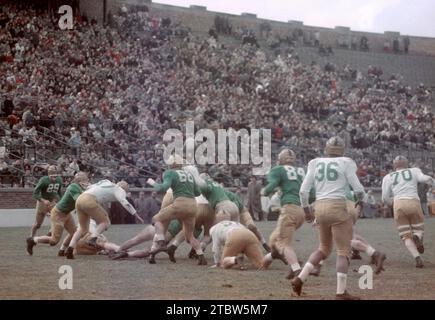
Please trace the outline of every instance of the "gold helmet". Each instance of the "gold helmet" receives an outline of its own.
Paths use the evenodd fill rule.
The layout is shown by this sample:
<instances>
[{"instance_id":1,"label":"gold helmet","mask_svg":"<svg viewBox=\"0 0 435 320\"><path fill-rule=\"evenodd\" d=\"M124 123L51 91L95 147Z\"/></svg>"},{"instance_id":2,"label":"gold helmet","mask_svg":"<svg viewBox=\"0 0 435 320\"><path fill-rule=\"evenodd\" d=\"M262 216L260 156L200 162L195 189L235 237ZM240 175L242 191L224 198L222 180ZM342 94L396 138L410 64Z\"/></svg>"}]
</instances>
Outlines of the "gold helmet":
<instances>
[{"instance_id":1,"label":"gold helmet","mask_svg":"<svg viewBox=\"0 0 435 320\"><path fill-rule=\"evenodd\" d=\"M284 165L289 165L294 164L294 163L296 160L296 155L294 151L290 149L284 149L278 154L278 158L279 164Z\"/></svg>"},{"instance_id":2,"label":"gold helmet","mask_svg":"<svg viewBox=\"0 0 435 320\"><path fill-rule=\"evenodd\" d=\"M117 186L121 187L123 189L127 192L129 191L129 184L125 181L121 181L117 183Z\"/></svg>"},{"instance_id":3,"label":"gold helmet","mask_svg":"<svg viewBox=\"0 0 435 320\"><path fill-rule=\"evenodd\" d=\"M393 161L393 166L395 170L400 169L408 168L409 165L408 160L406 157L399 155Z\"/></svg>"},{"instance_id":4,"label":"gold helmet","mask_svg":"<svg viewBox=\"0 0 435 320\"><path fill-rule=\"evenodd\" d=\"M335 136L336 137L331 137L327 142L325 148L325 154L329 156L333 156L340 157L344 155L345 148L345 144L344 140L339 137Z\"/></svg>"},{"instance_id":5,"label":"gold helmet","mask_svg":"<svg viewBox=\"0 0 435 320\"><path fill-rule=\"evenodd\" d=\"M86 173L82 171L76 173L72 182L74 183L78 183L79 184L83 187L87 187L89 184L89 179Z\"/></svg>"},{"instance_id":6,"label":"gold helmet","mask_svg":"<svg viewBox=\"0 0 435 320\"><path fill-rule=\"evenodd\" d=\"M166 161L166 163L169 167L170 168L175 168L180 167L183 165L184 161L183 157L177 154L173 154L175 155L171 155Z\"/></svg>"},{"instance_id":7,"label":"gold helmet","mask_svg":"<svg viewBox=\"0 0 435 320\"><path fill-rule=\"evenodd\" d=\"M58 174L58 170L56 166L54 165L50 165L47 170L48 177L49 176L57 176Z\"/></svg>"}]
</instances>

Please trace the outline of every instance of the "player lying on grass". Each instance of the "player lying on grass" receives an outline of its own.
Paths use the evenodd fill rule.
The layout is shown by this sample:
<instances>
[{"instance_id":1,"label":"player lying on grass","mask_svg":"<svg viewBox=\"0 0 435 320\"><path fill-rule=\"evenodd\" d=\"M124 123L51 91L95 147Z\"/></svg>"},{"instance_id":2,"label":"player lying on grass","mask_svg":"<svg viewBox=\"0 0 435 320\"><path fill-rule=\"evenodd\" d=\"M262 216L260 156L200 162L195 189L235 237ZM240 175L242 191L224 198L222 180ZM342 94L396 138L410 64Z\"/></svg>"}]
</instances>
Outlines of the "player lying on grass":
<instances>
[{"instance_id":1,"label":"player lying on grass","mask_svg":"<svg viewBox=\"0 0 435 320\"><path fill-rule=\"evenodd\" d=\"M151 252L151 247L147 247L141 250L127 251L132 247L147 241L153 240L155 233L155 227L152 225L148 225L134 237L126 241L120 245L116 253L116 254L111 258L115 260L125 258L144 258L150 256ZM165 238L168 242L172 240L179 234L182 229L182 225L178 219L173 219L170 223L167 230ZM198 238L202 231L202 229L195 229L194 234L195 238ZM150 261L150 263L155 263L154 255Z\"/></svg>"}]
</instances>

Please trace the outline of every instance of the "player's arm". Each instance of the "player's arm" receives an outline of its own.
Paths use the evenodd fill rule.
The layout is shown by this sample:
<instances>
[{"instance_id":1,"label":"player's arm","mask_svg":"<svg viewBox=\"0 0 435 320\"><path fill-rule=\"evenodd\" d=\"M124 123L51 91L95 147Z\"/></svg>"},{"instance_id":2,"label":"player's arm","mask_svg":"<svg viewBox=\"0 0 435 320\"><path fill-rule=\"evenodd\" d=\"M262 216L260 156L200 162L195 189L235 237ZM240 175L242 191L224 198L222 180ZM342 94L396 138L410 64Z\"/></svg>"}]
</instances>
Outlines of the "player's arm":
<instances>
[{"instance_id":1,"label":"player's arm","mask_svg":"<svg viewBox=\"0 0 435 320\"><path fill-rule=\"evenodd\" d=\"M218 226L212 230L211 231L210 233L212 241L212 249L213 257L215 265L219 266L220 265L221 251L222 248L218 234Z\"/></svg>"},{"instance_id":2,"label":"player's arm","mask_svg":"<svg viewBox=\"0 0 435 320\"><path fill-rule=\"evenodd\" d=\"M33 198L39 201L44 201L44 199L42 197L42 190L47 187L45 181L44 177L42 177L38 182L38 183L34 189L32 194Z\"/></svg>"},{"instance_id":3,"label":"player's arm","mask_svg":"<svg viewBox=\"0 0 435 320\"><path fill-rule=\"evenodd\" d=\"M201 191L200 188L196 182L195 180L194 183L194 193L195 197L197 197L201 195Z\"/></svg>"},{"instance_id":4,"label":"player's arm","mask_svg":"<svg viewBox=\"0 0 435 320\"><path fill-rule=\"evenodd\" d=\"M163 183L161 184L157 184L159 183L154 184L154 190L157 192L166 192L172 186L173 174L174 174L173 171L166 171L163 176Z\"/></svg>"},{"instance_id":5,"label":"player's arm","mask_svg":"<svg viewBox=\"0 0 435 320\"><path fill-rule=\"evenodd\" d=\"M63 183L64 183L62 178L60 178L60 182L58 191L58 195L59 199L62 197L63 193L62 194L63 189L62 186L63 188Z\"/></svg>"},{"instance_id":6,"label":"player's arm","mask_svg":"<svg viewBox=\"0 0 435 320\"><path fill-rule=\"evenodd\" d=\"M268 184L261 190L261 195L266 196L267 196L274 192L275 188L276 188L279 186L280 182L280 176L278 171L273 169L271 170L273 171L269 172L267 180Z\"/></svg>"},{"instance_id":7,"label":"player's arm","mask_svg":"<svg viewBox=\"0 0 435 320\"><path fill-rule=\"evenodd\" d=\"M130 214L134 216L143 224L144 222L142 218L138 215L136 210L132 205L127 199L126 197L126 193L123 189L118 186L116 186L115 189L114 194L117 200Z\"/></svg>"},{"instance_id":8,"label":"player's arm","mask_svg":"<svg viewBox=\"0 0 435 320\"><path fill-rule=\"evenodd\" d=\"M435 180L431 177L422 173L421 169L417 168L415 170L417 174L417 180L418 182L427 184L430 186L434 186L434 184Z\"/></svg>"},{"instance_id":9,"label":"player's arm","mask_svg":"<svg viewBox=\"0 0 435 320\"><path fill-rule=\"evenodd\" d=\"M356 164L353 160L349 160L346 165L345 172L346 177L348 182L354 193L357 205L361 203L365 197L365 193L364 188L360 182L356 173L357 172L357 168Z\"/></svg>"},{"instance_id":10,"label":"player's arm","mask_svg":"<svg viewBox=\"0 0 435 320\"><path fill-rule=\"evenodd\" d=\"M315 160L314 162L313 160L309 162L306 176L303 180L299 193L301 205L304 209L309 207L309 201L310 193L314 185L315 169Z\"/></svg>"},{"instance_id":11,"label":"player's arm","mask_svg":"<svg viewBox=\"0 0 435 320\"><path fill-rule=\"evenodd\" d=\"M388 174L383 178L382 185L382 202L385 204L391 205L392 193L392 187L391 180Z\"/></svg>"}]
</instances>

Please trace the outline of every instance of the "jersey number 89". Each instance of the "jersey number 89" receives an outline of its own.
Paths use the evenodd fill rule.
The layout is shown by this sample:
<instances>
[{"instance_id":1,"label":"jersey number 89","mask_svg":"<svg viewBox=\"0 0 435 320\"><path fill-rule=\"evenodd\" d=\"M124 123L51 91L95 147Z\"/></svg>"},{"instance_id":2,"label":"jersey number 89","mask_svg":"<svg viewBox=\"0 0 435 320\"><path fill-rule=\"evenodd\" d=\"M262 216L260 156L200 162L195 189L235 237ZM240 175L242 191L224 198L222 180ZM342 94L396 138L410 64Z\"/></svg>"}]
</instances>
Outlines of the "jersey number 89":
<instances>
[{"instance_id":1,"label":"jersey number 89","mask_svg":"<svg viewBox=\"0 0 435 320\"><path fill-rule=\"evenodd\" d=\"M287 175L288 180L297 180L298 178L298 174L303 179L305 175L305 173L303 169L301 168L297 168L290 166L286 166L283 168L285 168Z\"/></svg>"}]
</instances>

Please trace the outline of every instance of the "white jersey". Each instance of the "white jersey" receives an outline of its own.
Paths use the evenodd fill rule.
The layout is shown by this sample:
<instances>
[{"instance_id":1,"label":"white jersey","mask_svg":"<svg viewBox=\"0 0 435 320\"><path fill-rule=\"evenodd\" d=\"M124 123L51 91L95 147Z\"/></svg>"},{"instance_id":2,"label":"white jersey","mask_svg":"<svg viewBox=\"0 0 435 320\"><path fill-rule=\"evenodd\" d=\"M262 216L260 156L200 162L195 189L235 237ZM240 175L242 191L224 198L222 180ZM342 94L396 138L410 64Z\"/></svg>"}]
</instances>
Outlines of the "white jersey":
<instances>
[{"instance_id":1,"label":"white jersey","mask_svg":"<svg viewBox=\"0 0 435 320\"><path fill-rule=\"evenodd\" d=\"M422 183L433 184L433 179L429 176L423 174L419 168L408 168L398 170L386 175L383 179L382 184L382 199L384 203L390 203L391 196L395 199L419 199L417 188L417 183Z\"/></svg>"},{"instance_id":2,"label":"white jersey","mask_svg":"<svg viewBox=\"0 0 435 320\"><path fill-rule=\"evenodd\" d=\"M212 249L215 264L218 264L220 261L221 252L223 247L224 246L229 233L233 230L242 228L246 228L238 222L232 221L221 221L213 226L210 230L210 235L212 239L213 244Z\"/></svg>"},{"instance_id":3,"label":"white jersey","mask_svg":"<svg viewBox=\"0 0 435 320\"><path fill-rule=\"evenodd\" d=\"M199 172L195 165L189 165L183 167L183 170L189 173L194 177L195 181L198 181L199 177ZM207 204L209 203L207 199L202 195L199 196L195 198L197 203L198 204Z\"/></svg>"},{"instance_id":4,"label":"white jersey","mask_svg":"<svg viewBox=\"0 0 435 320\"><path fill-rule=\"evenodd\" d=\"M364 195L364 188L359 181L356 173L357 167L354 161L347 157L327 157L323 158L317 158L310 161L308 165L308 169L300 190L301 203L303 207L308 207L308 199L310 190L314 186L316 194L316 200L333 199L340 199L345 200L349 184L355 193Z\"/></svg>"},{"instance_id":5,"label":"white jersey","mask_svg":"<svg viewBox=\"0 0 435 320\"><path fill-rule=\"evenodd\" d=\"M90 186L87 190L82 193L86 194L90 194L96 196L98 204L103 204L109 202L113 202L118 201L130 214L135 215L136 211L132 205L128 201L126 198L127 195L124 189L115 184L108 180L102 180L97 183Z\"/></svg>"}]
</instances>

